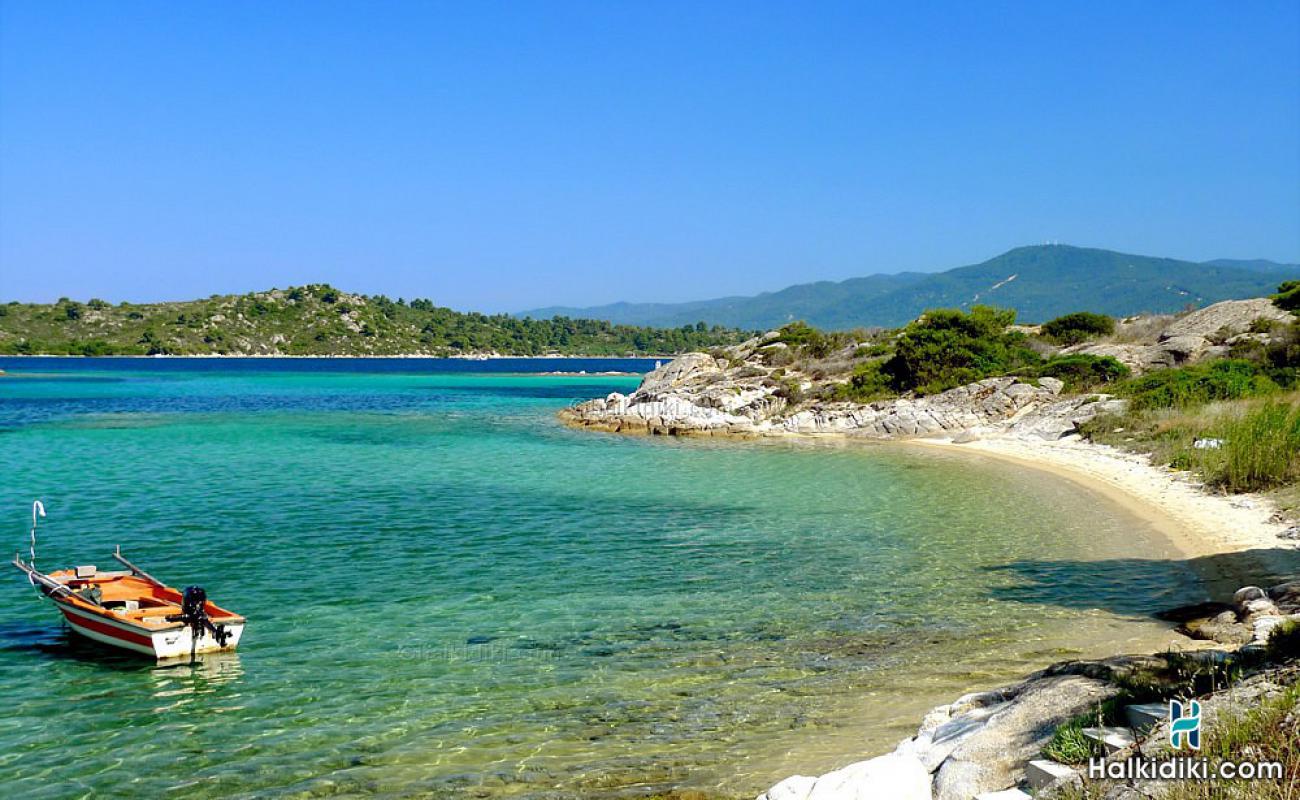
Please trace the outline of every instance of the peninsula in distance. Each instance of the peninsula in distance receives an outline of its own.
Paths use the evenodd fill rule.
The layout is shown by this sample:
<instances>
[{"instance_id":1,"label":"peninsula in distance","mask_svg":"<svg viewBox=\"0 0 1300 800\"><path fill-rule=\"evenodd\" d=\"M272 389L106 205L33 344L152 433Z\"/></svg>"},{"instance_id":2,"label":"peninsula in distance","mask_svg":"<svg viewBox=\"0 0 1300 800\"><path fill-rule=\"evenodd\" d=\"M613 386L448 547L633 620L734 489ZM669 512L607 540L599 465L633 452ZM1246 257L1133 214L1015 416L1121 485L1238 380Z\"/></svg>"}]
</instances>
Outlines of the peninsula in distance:
<instances>
[{"instance_id":1,"label":"peninsula in distance","mask_svg":"<svg viewBox=\"0 0 1300 800\"><path fill-rule=\"evenodd\" d=\"M1033 323L1081 310L1121 317L1144 313L1169 313L1228 300L1268 295L1286 277L1300 276L1300 266L1263 260L1218 260L1200 263L1060 245L1019 247L980 264L933 273L880 274L845 281L801 284L774 293L677 304L625 303L589 308L552 307L511 315L454 311L427 300L353 294L322 284L174 302L112 304L100 299L60 299L56 304L0 304L0 355L153 355L444 356L474 354L521 356L556 355L626 356L667 355L736 344L752 333L799 321L827 330L900 326L931 309L989 305L1016 310L1020 322Z\"/></svg>"}]
</instances>

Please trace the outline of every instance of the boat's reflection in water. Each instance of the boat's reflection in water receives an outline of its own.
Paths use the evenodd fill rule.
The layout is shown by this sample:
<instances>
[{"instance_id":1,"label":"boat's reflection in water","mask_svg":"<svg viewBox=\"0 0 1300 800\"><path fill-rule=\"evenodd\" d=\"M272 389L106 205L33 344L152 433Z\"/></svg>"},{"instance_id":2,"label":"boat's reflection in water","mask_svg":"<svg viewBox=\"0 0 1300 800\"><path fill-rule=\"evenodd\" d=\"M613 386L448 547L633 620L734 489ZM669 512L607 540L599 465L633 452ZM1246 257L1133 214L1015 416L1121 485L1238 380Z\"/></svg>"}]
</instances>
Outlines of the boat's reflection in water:
<instances>
[{"instance_id":1,"label":"boat's reflection in water","mask_svg":"<svg viewBox=\"0 0 1300 800\"><path fill-rule=\"evenodd\" d=\"M175 710L208 695L220 693L223 708L213 710L232 710L239 707L240 692L225 688L237 682L244 672L238 653L231 651L196 655L193 660L186 658L160 662L148 672L153 685L153 697L166 704L155 709L159 712Z\"/></svg>"}]
</instances>

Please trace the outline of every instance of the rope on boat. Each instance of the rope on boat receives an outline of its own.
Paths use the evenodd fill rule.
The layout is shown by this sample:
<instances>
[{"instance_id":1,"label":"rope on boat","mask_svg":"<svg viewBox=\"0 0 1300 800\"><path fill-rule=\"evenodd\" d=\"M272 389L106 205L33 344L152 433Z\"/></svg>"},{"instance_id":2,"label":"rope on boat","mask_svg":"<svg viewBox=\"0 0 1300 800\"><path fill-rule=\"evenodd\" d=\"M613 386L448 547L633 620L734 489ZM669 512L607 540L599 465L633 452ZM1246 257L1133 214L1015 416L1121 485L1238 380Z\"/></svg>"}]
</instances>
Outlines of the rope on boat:
<instances>
[{"instance_id":1,"label":"rope on boat","mask_svg":"<svg viewBox=\"0 0 1300 800\"><path fill-rule=\"evenodd\" d=\"M32 524L30 532L29 559L29 565L35 571L35 552L38 517L43 518L47 515L42 502L39 500L34 500L32 510ZM32 572L28 572L29 583L33 586L37 585Z\"/></svg>"}]
</instances>

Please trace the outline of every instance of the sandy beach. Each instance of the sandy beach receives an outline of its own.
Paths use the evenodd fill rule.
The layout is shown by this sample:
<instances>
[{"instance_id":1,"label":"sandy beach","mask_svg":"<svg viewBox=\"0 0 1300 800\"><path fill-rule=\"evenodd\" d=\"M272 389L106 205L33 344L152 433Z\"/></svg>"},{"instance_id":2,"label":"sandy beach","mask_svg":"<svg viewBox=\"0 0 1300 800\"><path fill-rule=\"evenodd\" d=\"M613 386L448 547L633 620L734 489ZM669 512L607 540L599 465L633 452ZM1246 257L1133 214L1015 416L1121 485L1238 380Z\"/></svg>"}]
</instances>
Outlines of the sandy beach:
<instances>
[{"instance_id":1,"label":"sandy beach","mask_svg":"<svg viewBox=\"0 0 1300 800\"><path fill-rule=\"evenodd\" d=\"M1052 473L1095 491L1122 505L1160 530L1187 559L1209 559L1215 556L1248 553L1259 562L1260 569L1280 574L1294 571L1300 558L1300 545L1284 536L1291 527L1267 498L1252 494L1220 494L1206 488L1190 473L1153 465L1147 456L1089 442L1075 435L1054 441L1005 433L958 444L951 438L911 439L917 445L958 450L1013 462Z\"/></svg>"}]
</instances>

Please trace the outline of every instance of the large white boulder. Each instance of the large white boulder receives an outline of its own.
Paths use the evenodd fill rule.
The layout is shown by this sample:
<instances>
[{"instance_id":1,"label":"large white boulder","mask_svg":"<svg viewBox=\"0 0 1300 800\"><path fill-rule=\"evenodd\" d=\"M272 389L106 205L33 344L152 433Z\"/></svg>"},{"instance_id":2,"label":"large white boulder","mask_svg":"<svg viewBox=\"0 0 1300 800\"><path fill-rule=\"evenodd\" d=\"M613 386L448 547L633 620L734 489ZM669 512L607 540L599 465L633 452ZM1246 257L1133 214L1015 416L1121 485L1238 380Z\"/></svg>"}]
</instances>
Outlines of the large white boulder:
<instances>
[{"instance_id":1,"label":"large white boulder","mask_svg":"<svg viewBox=\"0 0 1300 800\"><path fill-rule=\"evenodd\" d=\"M1062 675L1036 678L1023 684L1010 701L999 707L978 730L963 738L936 773L934 788L936 800L967 800L983 792L999 791L1016 784L1028 761L1037 758L1057 727L1075 715L1089 710L1115 694L1118 690L1104 681L1077 675Z\"/></svg>"},{"instance_id":2,"label":"large white boulder","mask_svg":"<svg viewBox=\"0 0 1300 800\"><path fill-rule=\"evenodd\" d=\"M798 776L787 779L760 796L757 800L932 800L930 772L916 758L906 755L890 754L853 764L814 779Z\"/></svg>"},{"instance_id":3,"label":"large white boulder","mask_svg":"<svg viewBox=\"0 0 1300 800\"><path fill-rule=\"evenodd\" d=\"M816 777L797 775L785 779L771 788L766 792L759 796L758 800L806 800L818 780Z\"/></svg>"},{"instance_id":4,"label":"large white boulder","mask_svg":"<svg viewBox=\"0 0 1300 800\"><path fill-rule=\"evenodd\" d=\"M646 375L636 393L640 396L650 396L673 391L689 383L695 382L706 376L713 377L721 377L722 369L716 359L706 353L687 353L652 371Z\"/></svg>"},{"instance_id":5,"label":"large white boulder","mask_svg":"<svg viewBox=\"0 0 1300 800\"><path fill-rule=\"evenodd\" d=\"M1252 299L1223 301L1192 312L1172 322L1162 333L1160 338L1162 342L1184 336L1202 338L1229 336L1246 332L1256 320L1288 321L1292 318L1287 312L1277 307L1269 298L1254 298Z\"/></svg>"}]
</instances>

